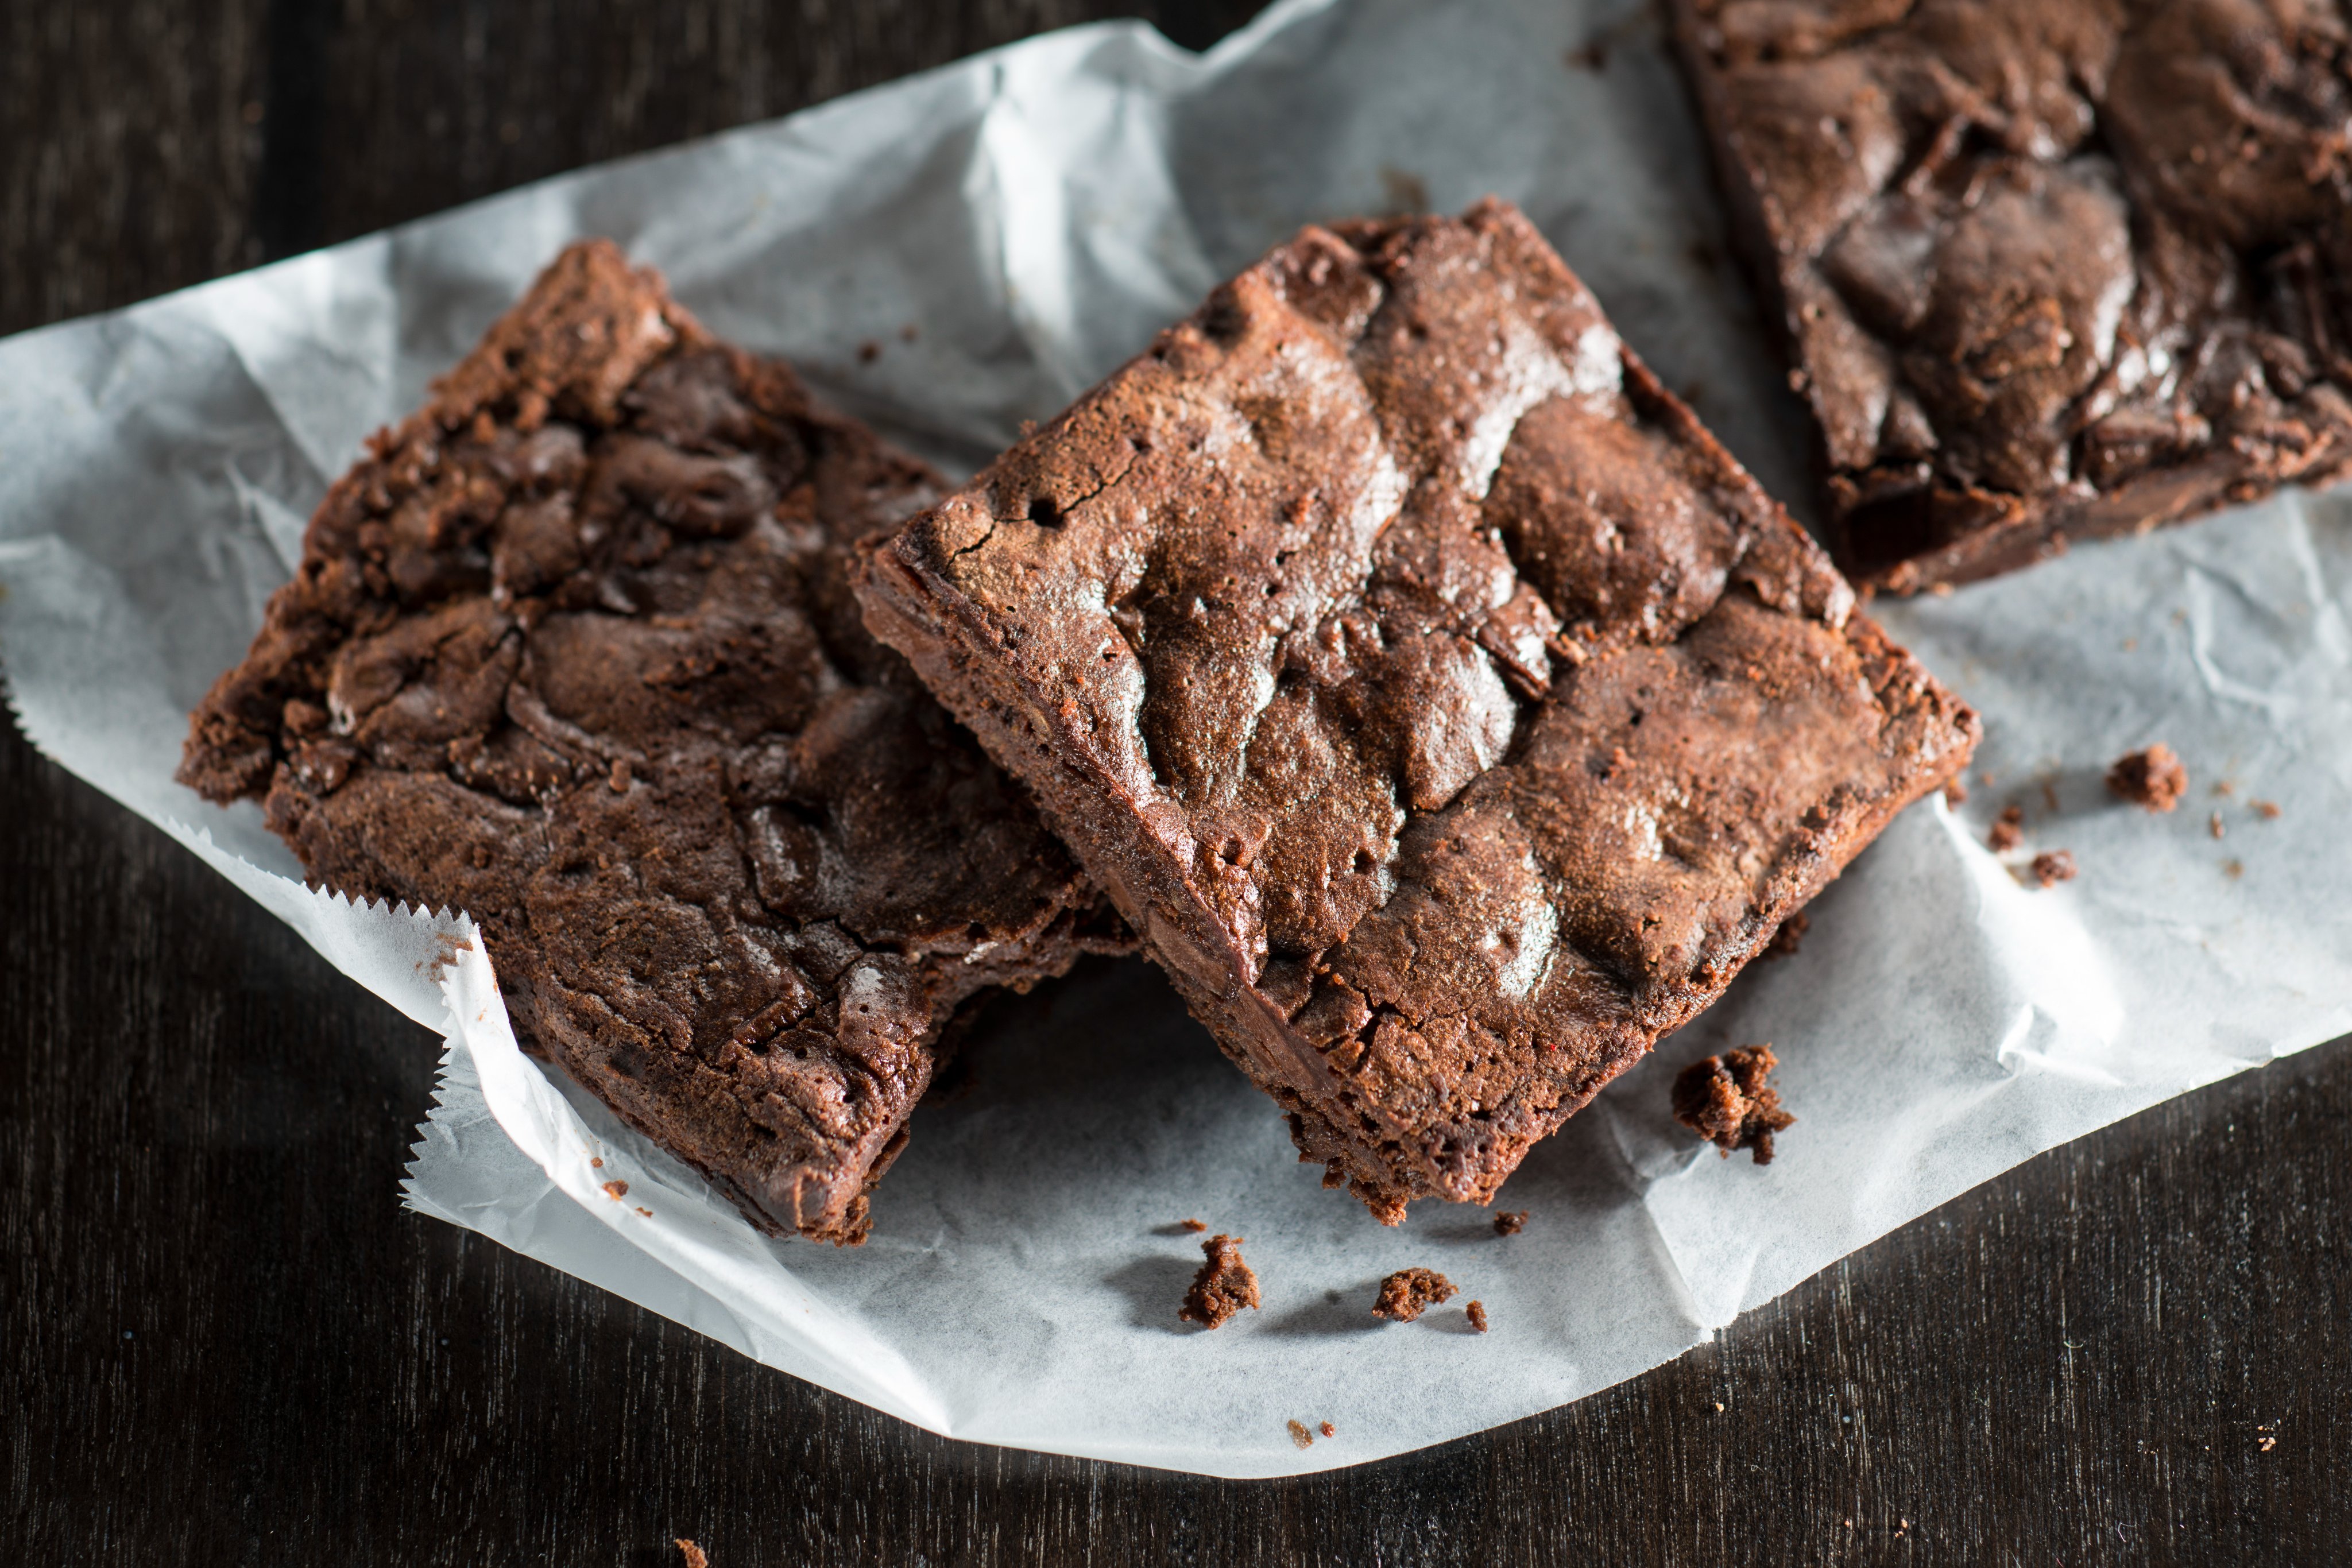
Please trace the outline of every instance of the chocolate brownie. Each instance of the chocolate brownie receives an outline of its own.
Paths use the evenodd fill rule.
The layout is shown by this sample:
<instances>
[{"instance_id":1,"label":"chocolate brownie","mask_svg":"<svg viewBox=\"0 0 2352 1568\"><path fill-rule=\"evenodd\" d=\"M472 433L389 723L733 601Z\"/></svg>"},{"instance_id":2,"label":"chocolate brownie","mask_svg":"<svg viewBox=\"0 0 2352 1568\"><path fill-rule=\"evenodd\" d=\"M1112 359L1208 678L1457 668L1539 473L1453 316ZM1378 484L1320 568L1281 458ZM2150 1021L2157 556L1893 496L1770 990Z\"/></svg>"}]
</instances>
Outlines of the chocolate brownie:
<instances>
[{"instance_id":1,"label":"chocolate brownie","mask_svg":"<svg viewBox=\"0 0 2352 1568\"><path fill-rule=\"evenodd\" d=\"M1456 1287L1442 1273L1423 1268L1411 1268L1391 1273L1381 1281L1376 1301L1371 1310L1374 1315L1402 1322L1415 1322L1431 1305L1441 1305L1456 1294Z\"/></svg>"},{"instance_id":2,"label":"chocolate brownie","mask_svg":"<svg viewBox=\"0 0 2352 1568\"><path fill-rule=\"evenodd\" d=\"M1772 934L1905 805L1963 765L1977 720L1862 614L1830 562L1616 338L1590 295L1516 209L1487 202L1465 215L1309 229L1215 292L1203 308L957 493L870 552L857 587L873 626L1019 776L1227 1051L1287 1112L1301 1151L1391 1222L1415 1196L1486 1202L1530 1145L1722 989Z\"/></svg>"},{"instance_id":3,"label":"chocolate brownie","mask_svg":"<svg viewBox=\"0 0 2352 1568\"><path fill-rule=\"evenodd\" d=\"M933 1042L960 1003L992 984L1023 985L1066 967L1082 946L1116 944L1118 926L1026 801L860 623L842 570L846 546L932 500L934 474L812 402L787 367L722 346L608 244L571 247L412 416L333 486L310 525L298 572L270 601L261 632L195 712L180 778L216 802L256 796L316 883L354 895L470 911L484 929L518 1035L727 1192L762 1228L849 1242L867 1229L866 1189L896 1155L933 1068Z\"/></svg>"},{"instance_id":4,"label":"chocolate brownie","mask_svg":"<svg viewBox=\"0 0 2352 1568\"><path fill-rule=\"evenodd\" d=\"M1240 1249L1243 1239L1219 1234L1201 1243L1204 1260L1179 1310L1180 1320L1202 1323L1207 1330L1219 1327L1244 1308L1256 1310L1261 1304L1259 1284L1252 1270L1244 1261Z\"/></svg>"},{"instance_id":5,"label":"chocolate brownie","mask_svg":"<svg viewBox=\"0 0 2352 1568\"><path fill-rule=\"evenodd\" d=\"M2352 114L2352 37L2339 5L2225 0L1676 0L1677 25L1742 240L1785 333L1824 448L1840 559L1860 579L1904 591L2008 570L2062 549L2068 538L2123 535L2260 495L2284 482L2329 479L2352 462L2352 168L2343 128Z\"/></svg>"},{"instance_id":6,"label":"chocolate brownie","mask_svg":"<svg viewBox=\"0 0 2352 1568\"><path fill-rule=\"evenodd\" d=\"M1778 1092L1766 1082L1778 1061L1770 1044L1737 1049L1694 1062L1677 1074L1670 1096L1675 1119L1717 1146L1725 1158L1738 1149L1750 1149L1755 1165L1769 1165L1774 1157L1774 1135L1795 1123L1795 1117L1782 1108Z\"/></svg>"}]
</instances>

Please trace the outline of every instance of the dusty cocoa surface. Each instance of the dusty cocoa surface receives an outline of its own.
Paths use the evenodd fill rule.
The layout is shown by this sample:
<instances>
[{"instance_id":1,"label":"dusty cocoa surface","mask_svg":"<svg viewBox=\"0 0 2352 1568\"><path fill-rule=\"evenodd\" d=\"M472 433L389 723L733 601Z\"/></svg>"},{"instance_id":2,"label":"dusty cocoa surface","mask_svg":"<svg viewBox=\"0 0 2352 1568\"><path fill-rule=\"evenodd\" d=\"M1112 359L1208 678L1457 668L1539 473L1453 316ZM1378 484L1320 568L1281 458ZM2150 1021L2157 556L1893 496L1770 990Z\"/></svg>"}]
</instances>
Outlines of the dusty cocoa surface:
<instances>
[{"instance_id":1,"label":"dusty cocoa surface","mask_svg":"<svg viewBox=\"0 0 2352 1568\"><path fill-rule=\"evenodd\" d=\"M873 629L898 647L1040 802L1224 1047L1287 1112L1301 1153L1391 1222L1418 1196L1485 1202L1530 1146L1721 988L1901 807L1954 774L1975 741L1976 718L1863 615L1828 560L1618 340L1590 295L1515 209L1489 202L1465 215L1308 230L1217 291L1198 314L871 554L858 590Z\"/></svg>"},{"instance_id":2,"label":"dusty cocoa surface","mask_svg":"<svg viewBox=\"0 0 2352 1568\"><path fill-rule=\"evenodd\" d=\"M1675 1118L1717 1147L1725 1157L1740 1149L1749 1149L1756 1165L1769 1165L1774 1156L1773 1135L1794 1123L1795 1117L1781 1107L1779 1093L1766 1082L1778 1061L1769 1044L1736 1049L1693 1063L1678 1073L1671 1093Z\"/></svg>"},{"instance_id":3,"label":"dusty cocoa surface","mask_svg":"<svg viewBox=\"0 0 2352 1568\"><path fill-rule=\"evenodd\" d=\"M2342 130L2352 110L2345 15L2334 4L2263 5L2244 0L1677 0L1676 27L1716 141L1718 171L1820 431L1842 560L1858 576L1903 591L2012 569L2063 549L2067 538L2126 533L2341 472L2352 456L2352 304L2341 284L2352 255L2352 172Z\"/></svg>"},{"instance_id":4,"label":"dusty cocoa surface","mask_svg":"<svg viewBox=\"0 0 2352 1568\"><path fill-rule=\"evenodd\" d=\"M906 1118L929 1081L939 1032L967 997L1057 972L1118 928L1024 799L859 623L842 571L845 549L934 498L936 476L811 402L790 370L721 345L609 244L570 247L408 420L331 488L245 662L223 675L193 717L181 778L216 801L254 796L316 883L353 896L467 910L481 923L519 1034L669 1150L703 1170L764 1228L854 1243L868 1226L866 1190L902 1145Z\"/></svg>"}]
</instances>

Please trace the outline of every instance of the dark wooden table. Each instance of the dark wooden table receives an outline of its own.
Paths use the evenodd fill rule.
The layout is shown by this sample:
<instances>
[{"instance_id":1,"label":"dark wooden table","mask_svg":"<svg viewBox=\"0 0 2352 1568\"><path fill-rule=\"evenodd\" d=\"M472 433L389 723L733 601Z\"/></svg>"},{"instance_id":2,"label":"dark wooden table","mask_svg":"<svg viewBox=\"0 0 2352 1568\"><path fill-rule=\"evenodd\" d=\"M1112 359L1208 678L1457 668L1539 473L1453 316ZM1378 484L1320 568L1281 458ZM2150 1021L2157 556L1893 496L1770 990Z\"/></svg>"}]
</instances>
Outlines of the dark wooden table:
<instances>
[{"instance_id":1,"label":"dark wooden table","mask_svg":"<svg viewBox=\"0 0 2352 1568\"><path fill-rule=\"evenodd\" d=\"M1767 1562L2318 1562L2337 1558L2352 1449L2351 1054L2341 1042L2210 1089L2034 1160L1849 1259L1678 1362L1568 1408L1405 1458L1291 1482L1230 1484L950 1443L776 1373L480 1239L400 1210L394 1186L428 1096L436 1041L351 984L211 872L7 734L0 738L0 1369L7 1561L29 1563L675 1563L672 1536L698 1538L719 1568L770 1563ZM1049 26L1139 10L1183 44L1204 45L1256 9L1248 0L7 0L0 8L0 331L110 307L576 165L780 112Z\"/></svg>"}]
</instances>

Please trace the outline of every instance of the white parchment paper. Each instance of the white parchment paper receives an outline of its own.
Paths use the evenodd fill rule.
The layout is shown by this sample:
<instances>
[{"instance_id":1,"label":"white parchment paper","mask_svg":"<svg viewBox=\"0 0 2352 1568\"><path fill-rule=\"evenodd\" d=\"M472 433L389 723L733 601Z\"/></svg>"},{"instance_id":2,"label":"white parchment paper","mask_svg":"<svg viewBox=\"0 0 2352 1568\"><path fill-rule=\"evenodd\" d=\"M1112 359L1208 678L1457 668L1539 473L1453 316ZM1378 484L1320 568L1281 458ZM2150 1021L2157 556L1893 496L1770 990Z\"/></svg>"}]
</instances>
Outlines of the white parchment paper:
<instances>
[{"instance_id":1,"label":"white parchment paper","mask_svg":"<svg viewBox=\"0 0 2352 1568\"><path fill-rule=\"evenodd\" d=\"M325 484L576 235L617 237L724 336L795 359L826 394L951 467L966 470L1129 355L1223 276L1306 221L1508 196L1528 208L1644 353L1778 494L1803 501L1805 443L1721 243L1702 147L1643 0L1289 0L1202 59L1134 25L1079 28L676 152L583 172L335 249L0 345L0 647L19 720L47 754L183 840L360 981L448 1037L443 1079L406 1189L410 1204L605 1287L767 1362L944 1434L1234 1477L1326 1469L1417 1448L1570 1401L1666 1359L1867 1240L2038 1151L2194 1086L2351 1030L2352 523L2343 500L2297 496L1881 614L1989 718L1973 800L1915 808L1819 902L1801 955L1768 964L1533 1155L1501 1200L1533 1213L1525 1235L1498 1240L1481 1212L1430 1207L1391 1231L1296 1162L1279 1121L1141 964L1096 966L1023 1003L985 1048L970 1096L918 1113L912 1146L877 1193L875 1238L859 1251L762 1239L689 1174L517 1052L488 962L462 917L363 908L310 891L250 807L220 812L170 782L189 706L243 650ZM1666 1115L1671 1072L1713 1048L1774 1041L1796 1125L1769 1170L1698 1147ZM1171 1223L1191 1215L1246 1236L1266 1304L1213 1334L1179 1326L1173 1311L1199 1252ZM1494 1332L1475 1336L1453 1307L1403 1328L1368 1316L1373 1281L1414 1262L1442 1268L1487 1307ZM2189 759L2192 799L2161 819L2111 801L2099 771L2122 751L2161 737ZM2015 799L2033 848L2071 849L2081 880L2034 892L1981 847L1987 823ZM1287 1421L1339 1432L1297 1448Z\"/></svg>"}]
</instances>

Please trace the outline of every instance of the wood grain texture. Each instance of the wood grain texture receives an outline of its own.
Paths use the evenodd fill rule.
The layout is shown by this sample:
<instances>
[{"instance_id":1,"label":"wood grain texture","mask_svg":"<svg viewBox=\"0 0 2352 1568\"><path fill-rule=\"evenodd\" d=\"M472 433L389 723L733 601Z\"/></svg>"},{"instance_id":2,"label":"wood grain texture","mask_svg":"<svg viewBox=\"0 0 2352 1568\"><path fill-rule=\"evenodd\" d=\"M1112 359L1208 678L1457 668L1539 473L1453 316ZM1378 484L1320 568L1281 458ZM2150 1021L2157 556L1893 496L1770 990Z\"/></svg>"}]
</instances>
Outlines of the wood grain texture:
<instances>
[{"instance_id":1,"label":"wood grain texture","mask_svg":"<svg viewBox=\"0 0 2352 1568\"><path fill-rule=\"evenodd\" d=\"M2340 1560L2335 1517L2352 1498L2352 1286L2336 1240L2352 1225L2352 1053L2340 1043L2216 1086L2042 1157L1866 1249L1679 1362L1570 1407L1412 1457L1300 1481L1234 1485L948 1443L784 1376L478 1238L399 1211L394 1186L429 1092L436 1041L344 979L201 864L7 735L0 758L0 1557L28 1563L675 1564L672 1536L698 1538L716 1565L863 1563L2177 1563ZM44 6L15 0L0 18L0 326L12 329L120 303L574 165L774 113L1033 31L1121 9L1078 0L805 0L793 4L232 0ZM1182 42L1204 44L1254 6L1170 1L1158 16Z\"/></svg>"}]
</instances>

